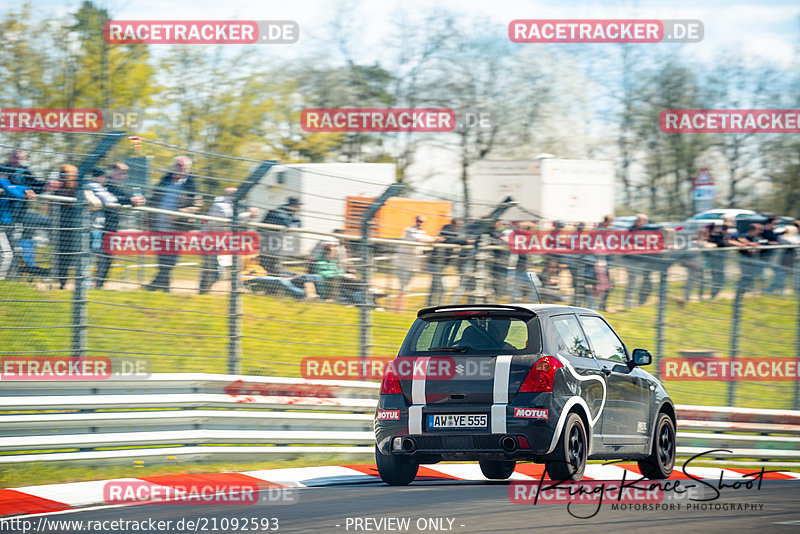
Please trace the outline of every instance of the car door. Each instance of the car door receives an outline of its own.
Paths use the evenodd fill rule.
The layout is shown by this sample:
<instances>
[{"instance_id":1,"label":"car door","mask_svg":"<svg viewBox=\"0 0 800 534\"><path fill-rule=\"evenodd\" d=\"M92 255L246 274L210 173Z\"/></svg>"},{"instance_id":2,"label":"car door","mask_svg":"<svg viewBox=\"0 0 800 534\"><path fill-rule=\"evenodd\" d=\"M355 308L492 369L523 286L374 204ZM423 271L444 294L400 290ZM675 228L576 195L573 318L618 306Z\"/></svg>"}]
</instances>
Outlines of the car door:
<instances>
[{"instance_id":1,"label":"car door","mask_svg":"<svg viewBox=\"0 0 800 534\"><path fill-rule=\"evenodd\" d=\"M600 438L600 424L598 419L602 414L604 399L604 377L602 368L592 355L590 347L576 315L572 313L552 315L547 322L548 326L546 336L549 346L547 351L551 354L557 354L568 362L572 368L570 372L574 381L574 389L585 402L589 408L593 448L596 449L603 444Z\"/></svg>"},{"instance_id":2,"label":"car door","mask_svg":"<svg viewBox=\"0 0 800 534\"><path fill-rule=\"evenodd\" d=\"M650 432L649 425L650 418L649 385L646 380L639 375L636 369L628 366L629 354L624 344L603 318L597 315L580 314L580 320L595 357L605 376L608 388L605 412L602 418L602 427L603 442L606 446L631 445L642 445L646 443Z\"/></svg>"}]
</instances>

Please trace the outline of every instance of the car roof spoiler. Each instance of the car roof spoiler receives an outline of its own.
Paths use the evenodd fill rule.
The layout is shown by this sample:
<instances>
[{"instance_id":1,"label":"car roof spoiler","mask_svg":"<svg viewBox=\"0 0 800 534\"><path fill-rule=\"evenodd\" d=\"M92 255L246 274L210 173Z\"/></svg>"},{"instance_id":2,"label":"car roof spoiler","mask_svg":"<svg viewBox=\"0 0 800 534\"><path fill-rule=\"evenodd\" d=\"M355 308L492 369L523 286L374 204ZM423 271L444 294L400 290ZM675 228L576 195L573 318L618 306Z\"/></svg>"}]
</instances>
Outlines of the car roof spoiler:
<instances>
[{"instance_id":1,"label":"car roof spoiler","mask_svg":"<svg viewBox=\"0 0 800 534\"><path fill-rule=\"evenodd\" d=\"M500 304L467 304L463 305L448 305L427 307L418 311L417 318L434 313L443 312L474 311L478 312L483 311L505 311L525 314L532 317L536 315L534 311L526 307Z\"/></svg>"}]
</instances>

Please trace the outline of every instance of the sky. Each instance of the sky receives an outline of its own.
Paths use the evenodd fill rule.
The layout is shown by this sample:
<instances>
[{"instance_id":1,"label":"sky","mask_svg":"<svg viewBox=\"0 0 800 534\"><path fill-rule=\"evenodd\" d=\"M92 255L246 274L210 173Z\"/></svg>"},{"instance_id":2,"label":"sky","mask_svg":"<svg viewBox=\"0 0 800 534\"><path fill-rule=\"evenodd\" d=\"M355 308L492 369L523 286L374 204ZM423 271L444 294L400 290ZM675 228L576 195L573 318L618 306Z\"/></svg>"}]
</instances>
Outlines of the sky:
<instances>
[{"instance_id":1,"label":"sky","mask_svg":"<svg viewBox=\"0 0 800 534\"><path fill-rule=\"evenodd\" d=\"M291 0L213 0L97 0L97 4L107 8L115 20L204 20L296 20L300 26L302 39L295 45L263 45L265 54L289 57L304 53L304 43L318 42L326 37L329 21L339 12L343 12L359 32L354 38L358 42L359 58L363 63L373 63L387 53L389 26L402 10L408 13L423 12L432 7L442 7L498 27L503 33L509 21L520 18L631 18L698 19L704 22L705 37L702 43L687 45L661 44L657 46L681 47L700 61L711 61L718 50L737 49L746 53L750 61L771 62L782 68L790 67L800 42L800 2L783 0L734 2L693 0L610 2L588 1L476 0L468 2L461 0ZM32 0L31 4L43 14L61 15L77 9L82 0Z\"/></svg>"}]
</instances>

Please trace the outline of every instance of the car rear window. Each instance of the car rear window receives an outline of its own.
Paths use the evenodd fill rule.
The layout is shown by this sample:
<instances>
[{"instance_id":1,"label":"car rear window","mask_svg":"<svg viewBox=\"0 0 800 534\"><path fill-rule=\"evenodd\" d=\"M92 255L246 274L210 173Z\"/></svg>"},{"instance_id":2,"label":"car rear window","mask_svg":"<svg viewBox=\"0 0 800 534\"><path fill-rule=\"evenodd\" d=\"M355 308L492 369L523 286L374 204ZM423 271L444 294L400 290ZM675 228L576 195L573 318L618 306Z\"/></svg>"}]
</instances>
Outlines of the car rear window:
<instances>
[{"instance_id":1,"label":"car rear window","mask_svg":"<svg viewBox=\"0 0 800 534\"><path fill-rule=\"evenodd\" d=\"M485 314L484 315L450 316L418 319L403 346L402 355L420 355L449 353L463 355L514 354L535 354L541 352L541 337L537 318L527 320L519 317Z\"/></svg>"}]
</instances>

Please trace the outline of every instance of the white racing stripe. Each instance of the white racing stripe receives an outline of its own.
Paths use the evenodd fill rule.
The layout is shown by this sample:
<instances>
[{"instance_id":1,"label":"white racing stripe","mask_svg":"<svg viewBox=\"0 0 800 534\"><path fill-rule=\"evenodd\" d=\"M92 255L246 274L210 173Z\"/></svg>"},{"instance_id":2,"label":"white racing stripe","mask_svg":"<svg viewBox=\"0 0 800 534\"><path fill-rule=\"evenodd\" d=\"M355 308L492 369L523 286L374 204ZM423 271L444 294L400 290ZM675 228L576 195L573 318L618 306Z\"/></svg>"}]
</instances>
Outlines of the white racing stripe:
<instances>
[{"instance_id":1,"label":"white racing stripe","mask_svg":"<svg viewBox=\"0 0 800 534\"><path fill-rule=\"evenodd\" d=\"M412 435L417 435L422 434L422 411L426 403L426 376L430 357L422 357L415 360L413 369L411 397L412 404L409 408L408 433Z\"/></svg>"},{"instance_id":2,"label":"white racing stripe","mask_svg":"<svg viewBox=\"0 0 800 534\"><path fill-rule=\"evenodd\" d=\"M491 433L506 433L507 429L506 414L506 410L508 403L508 394L512 356L510 355L501 355L496 357L493 382L493 403L491 407Z\"/></svg>"}]
</instances>

